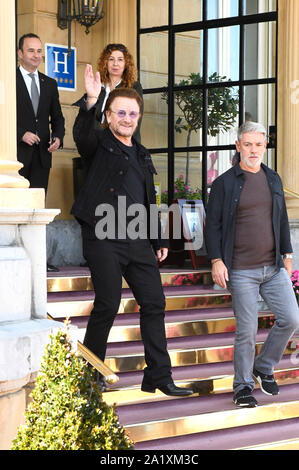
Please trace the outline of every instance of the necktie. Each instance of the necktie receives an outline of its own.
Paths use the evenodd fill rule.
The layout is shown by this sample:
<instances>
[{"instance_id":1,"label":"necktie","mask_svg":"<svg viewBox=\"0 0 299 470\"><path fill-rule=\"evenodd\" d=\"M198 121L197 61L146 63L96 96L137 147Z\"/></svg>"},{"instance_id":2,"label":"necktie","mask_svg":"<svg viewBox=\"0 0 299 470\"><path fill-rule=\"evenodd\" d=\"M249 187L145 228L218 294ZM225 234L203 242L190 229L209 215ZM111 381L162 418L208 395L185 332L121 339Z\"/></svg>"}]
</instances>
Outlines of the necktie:
<instances>
[{"instance_id":1,"label":"necktie","mask_svg":"<svg viewBox=\"0 0 299 470\"><path fill-rule=\"evenodd\" d=\"M33 108L36 116L37 112L39 103L39 94L37 86L35 79L35 75L32 73L29 74L29 75L32 80L31 85L31 97Z\"/></svg>"}]
</instances>

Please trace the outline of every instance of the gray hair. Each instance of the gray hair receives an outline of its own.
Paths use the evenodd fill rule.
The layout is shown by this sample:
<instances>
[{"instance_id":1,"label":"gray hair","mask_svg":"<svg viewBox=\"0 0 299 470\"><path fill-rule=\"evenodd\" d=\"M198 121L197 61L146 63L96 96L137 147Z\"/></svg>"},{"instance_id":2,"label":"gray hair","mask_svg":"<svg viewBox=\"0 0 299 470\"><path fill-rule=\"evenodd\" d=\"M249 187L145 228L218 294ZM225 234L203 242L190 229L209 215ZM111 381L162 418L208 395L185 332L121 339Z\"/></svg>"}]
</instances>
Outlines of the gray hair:
<instances>
[{"instance_id":1,"label":"gray hair","mask_svg":"<svg viewBox=\"0 0 299 470\"><path fill-rule=\"evenodd\" d=\"M242 138L243 134L248 133L254 132L256 133L260 133L264 134L265 140L267 140L267 132L265 128L262 124L251 121L245 121L239 128L237 134L238 141L240 142Z\"/></svg>"}]
</instances>

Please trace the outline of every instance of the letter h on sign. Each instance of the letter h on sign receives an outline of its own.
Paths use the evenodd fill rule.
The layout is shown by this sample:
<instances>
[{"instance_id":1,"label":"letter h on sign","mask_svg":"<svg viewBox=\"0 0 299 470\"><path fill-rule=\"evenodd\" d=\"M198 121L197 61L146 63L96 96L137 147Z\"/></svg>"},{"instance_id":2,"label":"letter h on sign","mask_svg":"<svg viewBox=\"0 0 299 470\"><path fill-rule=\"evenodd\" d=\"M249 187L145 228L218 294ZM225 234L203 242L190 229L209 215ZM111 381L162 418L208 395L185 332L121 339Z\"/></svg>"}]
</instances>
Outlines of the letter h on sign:
<instances>
[{"instance_id":1,"label":"letter h on sign","mask_svg":"<svg viewBox=\"0 0 299 470\"><path fill-rule=\"evenodd\" d=\"M45 71L46 75L56 80L58 85L58 90L71 91L76 91L76 48L72 47L70 56L68 53L68 47L60 45L46 43L45 46Z\"/></svg>"}]
</instances>

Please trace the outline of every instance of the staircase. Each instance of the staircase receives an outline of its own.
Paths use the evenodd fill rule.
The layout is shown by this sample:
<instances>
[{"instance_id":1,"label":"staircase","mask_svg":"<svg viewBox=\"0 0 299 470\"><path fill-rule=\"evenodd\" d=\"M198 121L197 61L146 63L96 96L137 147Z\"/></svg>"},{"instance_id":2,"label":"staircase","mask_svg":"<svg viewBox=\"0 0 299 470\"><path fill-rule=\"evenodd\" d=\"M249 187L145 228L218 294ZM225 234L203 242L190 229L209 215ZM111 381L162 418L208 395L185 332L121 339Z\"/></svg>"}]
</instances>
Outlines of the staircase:
<instances>
[{"instance_id":1,"label":"staircase","mask_svg":"<svg viewBox=\"0 0 299 470\"><path fill-rule=\"evenodd\" d=\"M102 398L109 404L116 404L120 422L134 441L136 450L188 450L273 449L299 449L299 354L295 354L299 337L291 339L281 361L276 368L275 377L280 387L280 395L275 397L264 395L258 387L254 393L260 405L256 408L239 409L232 403L233 359L233 346L235 325L230 294L226 291L213 289L209 269L194 270L186 269L161 269L161 277L166 298L166 314L165 318L168 349L172 363L174 381L181 386L192 386L195 392L192 396L181 398L167 397L161 393L150 394L140 391L144 365L143 345L140 339L138 305L124 280L120 308L109 338L105 363L118 375L119 381L109 386ZM71 324L78 327L78 340L83 341L85 330L93 303L94 294L88 268L63 267L59 273L48 273L48 315L59 322L70 316ZM257 353L266 338L274 318L269 311L260 311L259 324L256 347Z\"/></svg>"}]
</instances>

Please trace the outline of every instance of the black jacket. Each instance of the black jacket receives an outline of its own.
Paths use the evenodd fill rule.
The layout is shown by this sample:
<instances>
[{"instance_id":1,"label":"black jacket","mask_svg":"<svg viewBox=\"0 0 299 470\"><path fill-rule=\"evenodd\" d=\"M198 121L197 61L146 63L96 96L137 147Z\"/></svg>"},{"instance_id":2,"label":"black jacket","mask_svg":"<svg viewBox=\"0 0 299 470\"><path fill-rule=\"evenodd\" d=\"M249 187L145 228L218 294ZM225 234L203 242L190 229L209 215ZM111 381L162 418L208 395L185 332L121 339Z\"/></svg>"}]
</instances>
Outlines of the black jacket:
<instances>
[{"instance_id":1,"label":"black jacket","mask_svg":"<svg viewBox=\"0 0 299 470\"><path fill-rule=\"evenodd\" d=\"M88 172L83 186L70 212L77 218L79 222L84 222L94 228L99 219L95 215L96 207L100 204L110 204L115 207L117 204L117 192L122 186L124 179L129 167L129 158L118 144L117 140L108 128L103 131L95 130L92 125L94 118L95 106L87 111L86 106L82 104L74 128L74 138L79 152L84 159L88 160ZM147 149L135 141L137 148L138 156L141 167L145 177L146 201L146 205L148 217L148 232L150 231L149 217L150 211L150 204L156 204L156 197L153 176L156 172L150 155ZM159 238L151 241L149 233L148 236L155 250L168 246L168 240L161 240L160 229L160 221L158 221L159 230L158 228Z\"/></svg>"},{"instance_id":2,"label":"black jacket","mask_svg":"<svg viewBox=\"0 0 299 470\"><path fill-rule=\"evenodd\" d=\"M238 164L220 176L214 181L212 186L207 209L205 229L205 238L209 259L221 258L228 269L231 269L235 234L236 212L241 192L243 188L245 176L243 171ZM277 267L283 267L283 263L281 255L292 252L292 247L290 239L290 233L282 183L278 174L263 164L262 167L265 172L272 196L273 203L272 216L276 255L276 263Z\"/></svg>"},{"instance_id":3,"label":"black jacket","mask_svg":"<svg viewBox=\"0 0 299 470\"><path fill-rule=\"evenodd\" d=\"M29 165L34 151L36 147L28 145L22 141L23 135L28 131L38 135L40 138L40 143L38 147L43 168L50 168L52 163L52 154L48 152L50 137L49 121L50 121L52 137L59 137L62 146L65 133L64 120L61 109L57 85L55 80L39 72L40 88L40 98L37 116L35 115L30 97L22 75L18 67L16 79L17 99L17 156L19 161L26 165Z\"/></svg>"}]
</instances>

